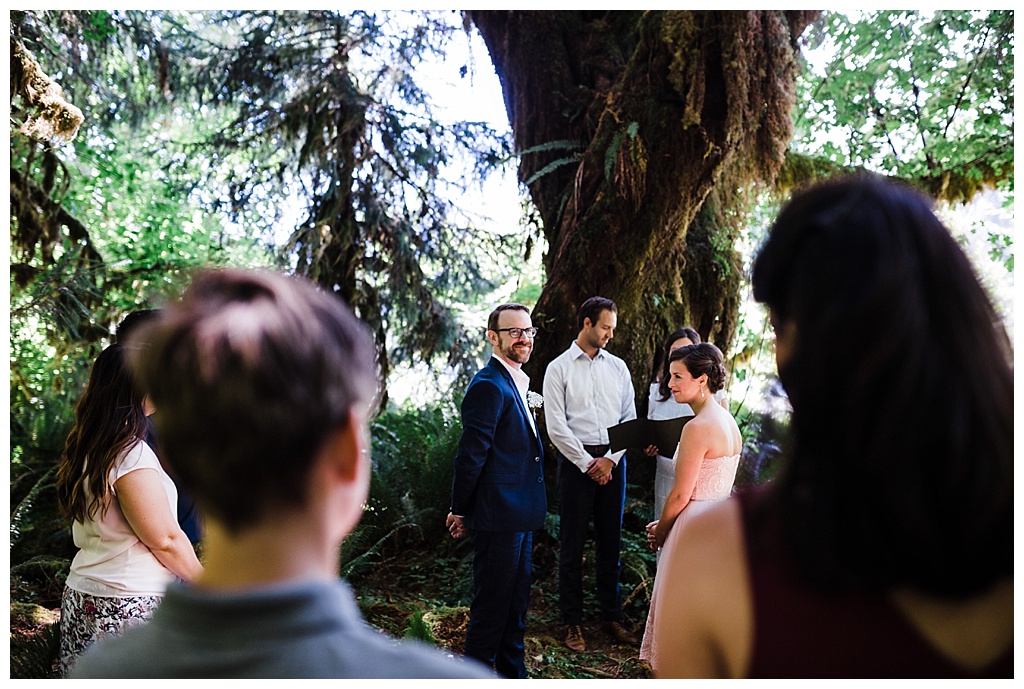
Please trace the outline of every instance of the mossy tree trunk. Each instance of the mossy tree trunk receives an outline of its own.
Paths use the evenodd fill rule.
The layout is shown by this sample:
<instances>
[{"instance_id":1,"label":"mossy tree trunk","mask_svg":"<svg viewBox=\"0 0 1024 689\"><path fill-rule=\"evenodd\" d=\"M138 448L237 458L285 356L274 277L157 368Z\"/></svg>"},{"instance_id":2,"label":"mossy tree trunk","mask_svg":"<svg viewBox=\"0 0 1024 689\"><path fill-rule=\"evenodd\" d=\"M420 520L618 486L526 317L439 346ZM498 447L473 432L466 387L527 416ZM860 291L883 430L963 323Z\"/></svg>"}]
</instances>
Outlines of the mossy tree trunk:
<instances>
[{"instance_id":1,"label":"mossy tree trunk","mask_svg":"<svg viewBox=\"0 0 1024 689\"><path fill-rule=\"evenodd\" d=\"M796 39L815 13L771 11L574 12L469 11L469 18L481 31L500 79L517 149L523 153L519 171L540 214L549 247L544 260L547 278L533 317L541 331L527 369L538 388L546 365L569 344L577 332L576 309L584 299L597 294L613 299L619 307L618 330L610 349L628 361L642 398L654 354L667 332L687 323L727 351L736 328L742 263L734 247L735 229L749 192L775 179L792 132Z\"/></svg>"}]
</instances>

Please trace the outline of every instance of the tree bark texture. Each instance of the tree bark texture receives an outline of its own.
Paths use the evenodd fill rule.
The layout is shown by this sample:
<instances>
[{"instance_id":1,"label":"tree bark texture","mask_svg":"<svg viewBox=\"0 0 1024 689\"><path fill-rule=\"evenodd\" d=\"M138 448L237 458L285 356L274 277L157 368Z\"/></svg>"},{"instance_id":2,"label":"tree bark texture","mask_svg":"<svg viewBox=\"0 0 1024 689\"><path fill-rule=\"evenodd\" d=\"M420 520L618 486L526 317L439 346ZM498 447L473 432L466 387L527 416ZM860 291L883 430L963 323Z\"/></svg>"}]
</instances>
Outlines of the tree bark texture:
<instances>
[{"instance_id":1,"label":"tree bark texture","mask_svg":"<svg viewBox=\"0 0 1024 689\"><path fill-rule=\"evenodd\" d=\"M624 358L633 372L639 398L643 400L655 352L668 332L688 323L726 351L733 337L738 316L742 263L733 245L746 194L775 179L792 133L796 39L816 12L766 11L468 11L484 39L502 85L505 104L521 160L519 174L541 216L548 247L545 257L546 282L532 318L540 330L527 371L538 388L547 364L570 344L578 331L577 308L590 295L612 298L618 305L618 329L609 350Z\"/></svg>"}]
</instances>

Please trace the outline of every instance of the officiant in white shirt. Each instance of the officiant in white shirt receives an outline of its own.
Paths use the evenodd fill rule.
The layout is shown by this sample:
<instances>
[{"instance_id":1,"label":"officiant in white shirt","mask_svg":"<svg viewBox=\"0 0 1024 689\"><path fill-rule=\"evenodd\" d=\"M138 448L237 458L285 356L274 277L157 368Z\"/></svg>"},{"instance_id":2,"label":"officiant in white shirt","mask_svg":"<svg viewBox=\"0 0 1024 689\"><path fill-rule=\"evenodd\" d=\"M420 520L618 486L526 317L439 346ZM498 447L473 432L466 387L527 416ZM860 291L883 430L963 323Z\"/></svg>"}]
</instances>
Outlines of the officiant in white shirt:
<instances>
[{"instance_id":1,"label":"officiant in white shirt","mask_svg":"<svg viewBox=\"0 0 1024 689\"><path fill-rule=\"evenodd\" d=\"M547 432L559 455L557 468L560 523L559 594L567 647L579 653L587 648L582 629L583 611L582 560L589 522L593 518L595 533L597 592L604 629L616 642L635 645L638 639L623 625L619 578L622 519L626 482L626 459L624 451L610 452L607 428L636 418L634 389L629 371L623 360L605 351L617 325L617 308L612 300L594 296L581 305L578 316L580 330L577 339L546 368L543 387Z\"/></svg>"}]
</instances>

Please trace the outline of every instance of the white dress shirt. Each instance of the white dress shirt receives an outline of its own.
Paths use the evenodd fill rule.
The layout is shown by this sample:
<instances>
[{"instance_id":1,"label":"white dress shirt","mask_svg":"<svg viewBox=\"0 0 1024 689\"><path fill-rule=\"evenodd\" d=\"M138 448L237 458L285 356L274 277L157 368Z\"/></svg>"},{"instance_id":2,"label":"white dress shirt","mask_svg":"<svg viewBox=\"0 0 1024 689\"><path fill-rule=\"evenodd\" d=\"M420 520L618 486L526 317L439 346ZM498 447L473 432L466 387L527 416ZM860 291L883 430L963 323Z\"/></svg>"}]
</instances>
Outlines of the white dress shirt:
<instances>
[{"instance_id":1,"label":"white dress shirt","mask_svg":"<svg viewBox=\"0 0 1024 689\"><path fill-rule=\"evenodd\" d=\"M530 419L534 433L540 438L539 430L536 425L536 420L533 412L530 408L528 403L529 377L519 368L514 368L498 355L492 353L492 357L502 364L510 374L524 407L527 411L527 415Z\"/></svg>"},{"instance_id":2,"label":"white dress shirt","mask_svg":"<svg viewBox=\"0 0 1024 689\"><path fill-rule=\"evenodd\" d=\"M593 458L584 449L584 445L604 445L609 443L607 428L636 418L633 383L624 361L600 348L592 360L574 341L569 348L550 363L545 373L543 387L545 416L549 437L560 453L584 472ZM617 465L625 451L619 451L606 455Z\"/></svg>"}]
</instances>

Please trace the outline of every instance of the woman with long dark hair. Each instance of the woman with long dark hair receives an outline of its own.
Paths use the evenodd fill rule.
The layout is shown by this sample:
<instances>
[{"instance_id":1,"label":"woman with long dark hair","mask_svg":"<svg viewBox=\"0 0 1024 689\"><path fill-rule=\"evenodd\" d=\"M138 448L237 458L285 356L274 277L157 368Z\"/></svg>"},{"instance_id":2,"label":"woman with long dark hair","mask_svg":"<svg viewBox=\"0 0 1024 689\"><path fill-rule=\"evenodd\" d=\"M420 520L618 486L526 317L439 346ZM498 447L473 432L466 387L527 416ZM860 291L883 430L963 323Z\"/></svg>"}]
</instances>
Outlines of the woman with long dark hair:
<instances>
[{"instance_id":1,"label":"woman with long dark hair","mask_svg":"<svg viewBox=\"0 0 1024 689\"><path fill-rule=\"evenodd\" d=\"M657 633L662 650L658 676L789 677L1012 677L1013 671L1013 357L1011 344L965 254L932 212L928 199L901 185L867 175L819 185L795 196L782 210L752 270L754 297L767 306L775 329L778 372L792 405L792 440L780 477L766 490L746 492L694 519L662 562L670 605L658 610Z\"/></svg>"},{"instance_id":2,"label":"woman with long dark hair","mask_svg":"<svg viewBox=\"0 0 1024 689\"><path fill-rule=\"evenodd\" d=\"M75 424L66 441L56 478L60 509L72 526L74 541L79 550L72 562L62 599L61 616L60 673L66 675L77 657L95 640L120 633L126 627L148 619L160 600L167 584L176 578L191 580L202 570L196 554L175 518L176 489L146 441L146 401L138 392L126 365L124 345L115 343L102 352L94 363L87 386L75 408Z\"/></svg>"}]
</instances>

